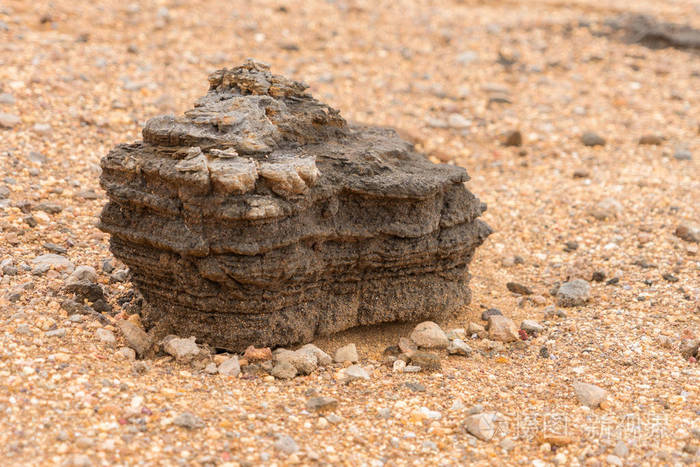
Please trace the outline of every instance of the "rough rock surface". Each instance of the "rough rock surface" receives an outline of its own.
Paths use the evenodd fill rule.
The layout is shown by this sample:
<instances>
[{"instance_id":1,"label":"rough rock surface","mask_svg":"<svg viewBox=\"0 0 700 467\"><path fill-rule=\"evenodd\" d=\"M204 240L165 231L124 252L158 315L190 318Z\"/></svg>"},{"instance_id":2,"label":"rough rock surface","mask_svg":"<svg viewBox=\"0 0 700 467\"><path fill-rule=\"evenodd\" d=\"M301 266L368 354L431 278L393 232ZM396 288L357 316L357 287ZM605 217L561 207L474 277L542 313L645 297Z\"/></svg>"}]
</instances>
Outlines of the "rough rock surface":
<instances>
[{"instance_id":1,"label":"rough rock surface","mask_svg":"<svg viewBox=\"0 0 700 467\"><path fill-rule=\"evenodd\" d=\"M241 351L249 345L274 346L296 343L356 326L383 322L445 318L470 302L467 267L475 251L492 230L477 218L486 207L463 186L469 178L462 167L432 164L391 129L349 126L338 112L304 92L305 85L271 73L266 65L250 61L239 67L217 71L209 77L210 91L181 117L161 116L149 120L143 130L143 141L116 146L102 161L101 183L110 200L102 212L100 228L111 235L111 252L130 267L134 282L150 305L146 325L161 323L179 335L193 335L215 347Z\"/></svg>"}]
</instances>

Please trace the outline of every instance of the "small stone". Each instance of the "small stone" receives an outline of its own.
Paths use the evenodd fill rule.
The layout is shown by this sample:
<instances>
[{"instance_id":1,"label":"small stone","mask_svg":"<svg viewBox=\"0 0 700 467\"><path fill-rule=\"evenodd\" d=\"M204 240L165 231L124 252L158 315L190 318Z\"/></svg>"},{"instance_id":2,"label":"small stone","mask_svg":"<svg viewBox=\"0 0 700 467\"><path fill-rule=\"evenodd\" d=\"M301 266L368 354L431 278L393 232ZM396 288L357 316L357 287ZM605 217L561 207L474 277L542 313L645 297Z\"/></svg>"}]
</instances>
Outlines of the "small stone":
<instances>
[{"instance_id":1,"label":"small stone","mask_svg":"<svg viewBox=\"0 0 700 467\"><path fill-rule=\"evenodd\" d=\"M580 247L579 246L578 242L574 241L566 241L565 244L564 251L567 252L572 252L578 249Z\"/></svg>"},{"instance_id":2,"label":"small stone","mask_svg":"<svg viewBox=\"0 0 700 467\"><path fill-rule=\"evenodd\" d=\"M445 349L449 344L449 340L443 330L435 323L431 321L427 321L417 325L414 329L409 338L420 347L429 349L436 348Z\"/></svg>"},{"instance_id":3,"label":"small stone","mask_svg":"<svg viewBox=\"0 0 700 467\"><path fill-rule=\"evenodd\" d=\"M465 329L461 328L456 328L449 330L446 334L449 340L460 339L464 340L466 337L466 333Z\"/></svg>"},{"instance_id":4,"label":"small stone","mask_svg":"<svg viewBox=\"0 0 700 467\"><path fill-rule=\"evenodd\" d=\"M598 407L607 397L607 391L600 387L592 384L580 382L574 382L574 390L580 403L589 407L594 408Z\"/></svg>"},{"instance_id":5,"label":"small stone","mask_svg":"<svg viewBox=\"0 0 700 467\"><path fill-rule=\"evenodd\" d=\"M428 352L418 351L411 355L410 360L411 364L419 367L425 371L434 371L441 370L441 364L439 356L435 354Z\"/></svg>"},{"instance_id":6,"label":"small stone","mask_svg":"<svg viewBox=\"0 0 700 467\"><path fill-rule=\"evenodd\" d=\"M673 155L674 159L682 161L688 161L692 160L692 154L689 149L685 148L678 148L674 153Z\"/></svg>"},{"instance_id":7,"label":"small stone","mask_svg":"<svg viewBox=\"0 0 700 467\"><path fill-rule=\"evenodd\" d=\"M605 139L599 135L593 132L584 132L581 137L581 142L586 146L592 147L593 146L604 146L606 143Z\"/></svg>"},{"instance_id":8,"label":"small stone","mask_svg":"<svg viewBox=\"0 0 700 467\"><path fill-rule=\"evenodd\" d=\"M274 360L277 362L286 361L293 365L299 374L309 375L318 368L318 359L315 354L307 350L302 350L292 351L285 349L277 349L273 355Z\"/></svg>"},{"instance_id":9,"label":"small stone","mask_svg":"<svg viewBox=\"0 0 700 467\"><path fill-rule=\"evenodd\" d=\"M622 205L616 200L609 197L602 200L589 210L589 214L596 219L602 221L608 219L613 219L617 217L621 213L622 209Z\"/></svg>"},{"instance_id":10,"label":"small stone","mask_svg":"<svg viewBox=\"0 0 700 467\"><path fill-rule=\"evenodd\" d=\"M46 268L46 271L52 268L59 271L63 271L71 274L75 270L73 263L69 259L64 256L55 254L45 254L36 257L31 260L32 265L36 268Z\"/></svg>"},{"instance_id":11,"label":"small stone","mask_svg":"<svg viewBox=\"0 0 700 467\"><path fill-rule=\"evenodd\" d=\"M511 450L515 447L515 443L511 438L505 437L500 441L499 446L506 451L510 451Z\"/></svg>"},{"instance_id":12,"label":"small stone","mask_svg":"<svg viewBox=\"0 0 700 467\"><path fill-rule=\"evenodd\" d=\"M575 279L565 283L560 286L556 294L558 305L564 307L568 307L581 306L588 302L590 298L590 286L587 281L580 279Z\"/></svg>"},{"instance_id":13,"label":"small stone","mask_svg":"<svg viewBox=\"0 0 700 467\"><path fill-rule=\"evenodd\" d=\"M303 346L297 351L311 352L316 358L318 365L322 367L329 365L333 362L332 361L331 357L325 352L318 347L313 344L307 344Z\"/></svg>"},{"instance_id":14,"label":"small stone","mask_svg":"<svg viewBox=\"0 0 700 467\"><path fill-rule=\"evenodd\" d=\"M287 435L279 435L277 439L274 444L274 449L288 455L291 455L297 452L299 448L293 438Z\"/></svg>"},{"instance_id":15,"label":"small stone","mask_svg":"<svg viewBox=\"0 0 700 467\"><path fill-rule=\"evenodd\" d=\"M0 93L0 104L5 105L13 105L16 101L13 95L8 93Z\"/></svg>"},{"instance_id":16,"label":"small stone","mask_svg":"<svg viewBox=\"0 0 700 467\"><path fill-rule=\"evenodd\" d=\"M518 329L514 322L511 319L501 315L493 315L489 317L488 324L489 339L502 342L511 342L519 339Z\"/></svg>"},{"instance_id":17,"label":"small stone","mask_svg":"<svg viewBox=\"0 0 700 467\"><path fill-rule=\"evenodd\" d=\"M392 368L392 372L396 373L400 373L403 372L406 366L406 362L400 359L398 359L393 362Z\"/></svg>"},{"instance_id":18,"label":"small stone","mask_svg":"<svg viewBox=\"0 0 700 467\"><path fill-rule=\"evenodd\" d=\"M472 350L463 340L459 339L455 339L450 342L447 350L448 354L454 355L471 356Z\"/></svg>"},{"instance_id":19,"label":"small stone","mask_svg":"<svg viewBox=\"0 0 700 467\"><path fill-rule=\"evenodd\" d=\"M593 272L591 280L595 282L602 282L605 280L606 276L605 272L600 270L598 270Z\"/></svg>"},{"instance_id":20,"label":"small stone","mask_svg":"<svg viewBox=\"0 0 700 467\"><path fill-rule=\"evenodd\" d=\"M622 460L618 457L614 455L608 455L606 458L606 462L610 465L618 466L622 466L623 464Z\"/></svg>"},{"instance_id":21,"label":"small stone","mask_svg":"<svg viewBox=\"0 0 700 467\"><path fill-rule=\"evenodd\" d=\"M409 381L405 383L405 386L412 391L417 392L426 392L426 386L421 383L413 381Z\"/></svg>"},{"instance_id":22,"label":"small stone","mask_svg":"<svg viewBox=\"0 0 700 467\"><path fill-rule=\"evenodd\" d=\"M64 284L68 285L82 281L96 282L98 278L97 274L94 268L87 266L82 265L77 267L66 279Z\"/></svg>"},{"instance_id":23,"label":"small stone","mask_svg":"<svg viewBox=\"0 0 700 467\"><path fill-rule=\"evenodd\" d=\"M539 355L542 358L549 359L550 357L550 353L547 347L545 346L544 346L540 348Z\"/></svg>"},{"instance_id":24,"label":"small stone","mask_svg":"<svg viewBox=\"0 0 700 467\"><path fill-rule=\"evenodd\" d=\"M664 142L664 137L660 135L652 134L647 134L640 137L639 142L640 145L660 145Z\"/></svg>"},{"instance_id":25,"label":"small stone","mask_svg":"<svg viewBox=\"0 0 700 467\"><path fill-rule=\"evenodd\" d=\"M504 140L503 145L509 147L520 147L523 142L522 133L518 130L511 130L506 132L504 136Z\"/></svg>"},{"instance_id":26,"label":"small stone","mask_svg":"<svg viewBox=\"0 0 700 467\"><path fill-rule=\"evenodd\" d=\"M0 128L10 129L14 127L20 123L21 119L17 116L13 114L4 113L0 112Z\"/></svg>"},{"instance_id":27,"label":"small stone","mask_svg":"<svg viewBox=\"0 0 700 467\"><path fill-rule=\"evenodd\" d=\"M453 113L448 116L447 125L452 128L458 129L462 129L469 128L472 124L471 120L467 119L462 115L457 113Z\"/></svg>"},{"instance_id":28,"label":"small stone","mask_svg":"<svg viewBox=\"0 0 700 467\"><path fill-rule=\"evenodd\" d=\"M175 417L172 423L177 426L189 429L202 428L205 424L201 418L189 412L183 412Z\"/></svg>"},{"instance_id":29,"label":"small stone","mask_svg":"<svg viewBox=\"0 0 700 467\"><path fill-rule=\"evenodd\" d=\"M482 441L488 441L492 439L496 431L496 424L497 414L493 413L479 413L467 417L464 424L466 431Z\"/></svg>"},{"instance_id":30,"label":"small stone","mask_svg":"<svg viewBox=\"0 0 700 467\"><path fill-rule=\"evenodd\" d=\"M508 282L506 285L507 289L512 292L515 293L522 295L530 295L534 292L528 287L522 284L514 282Z\"/></svg>"},{"instance_id":31,"label":"small stone","mask_svg":"<svg viewBox=\"0 0 700 467\"><path fill-rule=\"evenodd\" d=\"M292 364L287 361L280 361L273 367L271 371L271 375L278 379L290 379L294 378L297 374L297 370Z\"/></svg>"},{"instance_id":32,"label":"small stone","mask_svg":"<svg viewBox=\"0 0 700 467\"><path fill-rule=\"evenodd\" d=\"M128 320L119 320L117 324L129 347L136 351L139 356L143 356L150 350L153 345L153 342L150 336L139 326Z\"/></svg>"},{"instance_id":33,"label":"small stone","mask_svg":"<svg viewBox=\"0 0 700 467\"><path fill-rule=\"evenodd\" d=\"M45 334L46 337L54 337L63 338L67 334L67 330L64 328L59 328L54 330L48 331Z\"/></svg>"},{"instance_id":34,"label":"small stone","mask_svg":"<svg viewBox=\"0 0 700 467\"><path fill-rule=\"evenodd\" d=\"M688 359L697 355L700 351L700 339L685 339L681 341L679 348L680 352L684 359Z\"/></svg>"},{"instance_id":35,"label":"small stone","mask_svg":"<svg viewBox=\"0 0 700 467\"><path fill-rule=\"evenodd\" d=\"M414 352L418 350L418 346L411 339L404 337L400 337L398 346L401 352L409 356L413 354Z\"/></svg>"},{"instance_id":36,"label":"small stone","mask_svg":"<svg viewBox=\"0 0 700 467\"><path fill-rule=\"evenodd\" d=\"M358 362L359 358L355 344L351 343L338 349L337 350L334 357L334 361L338 363L350 362L353 363Z\"/></svg>"},{"instance_id":37,"label":"small stone","mask_svg":"<svg viewBox=\"0 0 700 467\"><path fill-rule=\"evenodd\" d=\"M172 337L164 339L165 343L163 347L164 351L175 358L177 361L186 363L192 361L200 352L199 346L195 343L196 339L194 336L187 338Z\"/></svg>"},{"instance_id":38,"label":"small stone","mask_svg":"<svg viewBox=\"0 0 700 467\"><path fill-rule=\"evenodd\" d=\"M218 368L215 362L209 362L204 369L204 372L208 374L214 375L218 373Z\"/></svg>"},{"instance_id":39,"label":"small stone","mask_svg":"<svg viewBox=\"0 0 700 467\"><path fill-rule=\"evenodd\" d=\"M121 269L119 269L111 273L110 277L110 281L115 282L123 282L127 280L129 272L129 270L125 268Z\"/></svg>"},{"instance_id":40,"label":"small stone","mask_svg":"<svg viewBox=\"0 0 700 467\"><path fill-rule=\"evenodd\" d=\"M263 361L272 360L272 353L269 347L260 348L256 348L251 345L244 351L243 357L250 362Z\"/></svg>"},{"instance_id":41,"label":"small stone","mask_svg":"<svg viewBox=\"0 0 700 467\"><path fill-rule=\"evenodd\" d=\"M218 367L218 373L222 375L227 376L238 377L241 372L240 364L237 356L234 356L227 359L221 363Z\"/></svg>"},{"instance_id":42,"label":"small stone","mask_svg":"<svg viewBox=\"0 0 700 467\"><path fill-rule=\"evenodd\" d=\"M495 308L491 308L486 310L482 313L481 318L484 321L488 321L491 316L500 315L502 316L502 312L499 310Z\"/></svg>"},{"instance_id":43,"label":"small stone","mask_svg":"<svg viewBox=\"0 0 700 467\"><path fill-rule=\"evenodd\" d=\"M472 336L476 334L477 336L481 337L485 334L486 330L485 330L484 326L474 322L470 322L467 329L468 336Z\"/></svg>"},{"instance_id":44,"label":"small stone","mask_svg":"<svg viewBox=\"0 0 700 467\"><path fill-rule=\"evenodd\" d=\"M520 329L525 330L529 334L533 335L537 335L543 331L544 331L544 327L535 321L531 320L523 320L521 323Z\"/></svg>"},{"instance_id":45,"label":"small stone","mask_svg":"<svg viewBox=\"0 0 700 467\"><path fill-rule=\"evenodd\" d=\"M116 339L112 331L107 329L101 328L96 330L95 335L98 340L103 343L109 345L113 345L116 343Z\"/></svg>"},{"instance_id":46,"label":"small stone","mask_svg":"<svg viewBox=\"0 0 700 467\"><path fill-rule=\"evenodd\" d=\"M695 243L700 243L700 227L688 223L684 223L677 226L677 227L674 233L675 235L685 241Z\"/></svg>"},{"instance_id":47,"label":"small stone","mask_svg":"<svg viewBox=\"0 0 700 467\"><path fill-rule=\"evenodd\" d=\"M318 396L320 397L313 397L307 400L306 406L307 410L317 412L323 412L333 410L338 407L338 403L337 399L326 397Z\"/></svg>"},{"instance_id":48,"label":"small stone","mask_svg":"<svg viewBox=\"0 0 700 467\"><path fill-rule=\"evenodd\" d=\"M359 365L352 365L344 369L343 374L346 382L354 381L359 379L368 380L370 379L368 372L364 368Z\"/></svg>"},{"instance_id":49,"label":"small stone","mask_svg":"<svg viewBox=\"0 0 700 467\"><path fill-rule=\"evenodd\" d=\"M127 360L128 361L134 361L136 358L136 353L133 348L125 347L120 347L116 353Z\"/></svg>"},{"instance_id":50,"label":"small stone","mask_svg":"<svg viewBox=\"0 0 700 467\"><path fill-rule=\"evenodd\" d=\"M620 440L616 445L613 451L613 454L618 457L623 459L629 456L629 449L627 445L626 445L624 441Z\"/></svg>"}]
</instances>

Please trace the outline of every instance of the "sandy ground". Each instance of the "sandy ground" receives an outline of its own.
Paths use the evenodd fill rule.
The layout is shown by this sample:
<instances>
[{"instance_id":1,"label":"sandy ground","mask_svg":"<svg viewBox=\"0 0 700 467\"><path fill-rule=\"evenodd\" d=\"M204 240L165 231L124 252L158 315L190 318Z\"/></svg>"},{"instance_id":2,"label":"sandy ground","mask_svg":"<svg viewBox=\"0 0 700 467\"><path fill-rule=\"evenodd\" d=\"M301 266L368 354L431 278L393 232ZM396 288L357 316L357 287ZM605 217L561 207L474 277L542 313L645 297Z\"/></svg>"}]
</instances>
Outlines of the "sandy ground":
<instances>
[{"instance_id":1,"label":"sandy ground","mask_svg":"<svg viewBox=\"0 0 700 467\"><path fill-rule=\"evenodd\" d=\"M700 425L699 364L684 359L677 350L681 339L700 335L700 259L697 245L673 235L678 224L700 222L700 57L677 49L653 50L594 34L605 19L631 10L700 27L698 1L426 1L222 1L86 2L5 0L0 5L0 111L11 116L0 134L0 260L17 269L0 277L0 447L4 465L469 465L606 465L699 464ZM148 362L146 372L117 353L122 337L112 346L95 337L101 323L89 317L75 323L60 306L65 273L55 270L33 275L31 259L58 245L75 265L95 266L117 312L117 298L130 290L129 282L111 283L100 265L110 257L107 237L94 226L105 199L98 183L100 158L115 144L137 139L145 120L160 113L185 111L206 89L206 75L215 69L241 63L248 56L270 63L274 71L307 82L313 94L337 108L349 120L397 127L433 159L465 166L472 177L468 187L490 206L484 218L495 230L471 263L473 304L443 328L465 327L487 308L496 307L515 320L533 319L546 326L542 336L488 352L479 338L468 342L477 351L469 358L443 356L441 373L394 374L381 363L383 349L410 333L412 324L353 330L316 343L330 353L343 344L355 342L372 379L343 385L336 377L340 365L289 381L213 376L167 357ZM593 271L604 271L607 281L593 283L590 304L565 310L566 318L545 317L545 307L556 304L549 289L572 276L590 280ZM462 424L475 403L504 416L495 439L485 442L468 435ZM581 406L573 392L573 381L591 382L609 391L609 402L597 410ZM314 392L339 400L332 414L308 413L305 400ZM202 426L189 429L171 423L183 411L201 418ZM527 284L535 292L528 300L507 291L508 280ZM518 129L523 135L522 147L503 147L502 133ZM606 146L585 147L579 137L587 130L606 138ZM599 221L590 212L608 198L609 218ZM663 135L661 145L638 145L640 136ZM408 388L406 382L421 383L426 391ZM540 358L540 348L547 347L551 358Z\"/></svg>"}]
</instances>

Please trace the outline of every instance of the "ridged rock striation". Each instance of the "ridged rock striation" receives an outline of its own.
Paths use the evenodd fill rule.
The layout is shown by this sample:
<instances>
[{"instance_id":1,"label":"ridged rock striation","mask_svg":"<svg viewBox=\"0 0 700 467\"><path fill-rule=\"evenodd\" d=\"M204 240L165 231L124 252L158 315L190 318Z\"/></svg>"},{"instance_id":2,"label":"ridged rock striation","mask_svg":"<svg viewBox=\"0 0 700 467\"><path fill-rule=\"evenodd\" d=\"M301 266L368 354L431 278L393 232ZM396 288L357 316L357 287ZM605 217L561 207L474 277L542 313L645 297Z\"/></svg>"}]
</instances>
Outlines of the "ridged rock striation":
<instances>
[{"instance_id":1,"label":"ridged rock striation","mask_svg":"<svg viewBox=\"0 0 700 467\"><path fill-rule=\"evenodd\" d=\"M273 346L304 342L358 325L445 318L470 302L467 267L476 249L492 231L478 217L486 207L463 186L469 178L462 167L433 164L390 129L347 125L338 112L305 93L306 85L272 74L266 65L251 60L239 67L217 71L209 77L210 89L183 117L160 116L147 121L141 142L117 145L102 161L101 184L110 198L101 215L100 228L111 235L111 251L132 270L133 282L147 300L145 322L185 336L193 335L215 347L238 351L250 346Z\"/></svg>"}]
</instances>

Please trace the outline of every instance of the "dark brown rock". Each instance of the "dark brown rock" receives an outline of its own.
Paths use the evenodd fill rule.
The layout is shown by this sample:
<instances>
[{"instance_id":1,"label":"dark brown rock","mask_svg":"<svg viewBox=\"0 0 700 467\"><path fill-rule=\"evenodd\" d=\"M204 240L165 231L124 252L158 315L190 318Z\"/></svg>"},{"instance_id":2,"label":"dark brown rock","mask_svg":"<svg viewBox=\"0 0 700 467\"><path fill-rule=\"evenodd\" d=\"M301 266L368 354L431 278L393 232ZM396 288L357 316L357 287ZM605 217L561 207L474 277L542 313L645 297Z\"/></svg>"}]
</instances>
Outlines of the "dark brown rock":
<instances>
[{"instance_id":1,"label":"dark brown rock","mask_svg":"<svg viewBox=\"0 0 700 467\"><path fill-rule=\"evenodd\" d=\"M478 218L486 207L463 186L469 177L461 167L433 164L390 129L347 125L338 112L305 93L305 85L270 73L266 66L249 60L245 65L211 74L209 91L183 117L163 116L150 119L143 130L143 141L116 146L102 161L101 184L110 198L101 215L100 228L111 234L111 251L130 268L132 279L150 306L144 308L145 325L196 338L217 348L241 351L251 345L262 347L298 343L355 326L392 321L414 321L446 318L470 302L467 267L476 249L492 231Z\"/></svg>"}]
</instances>

